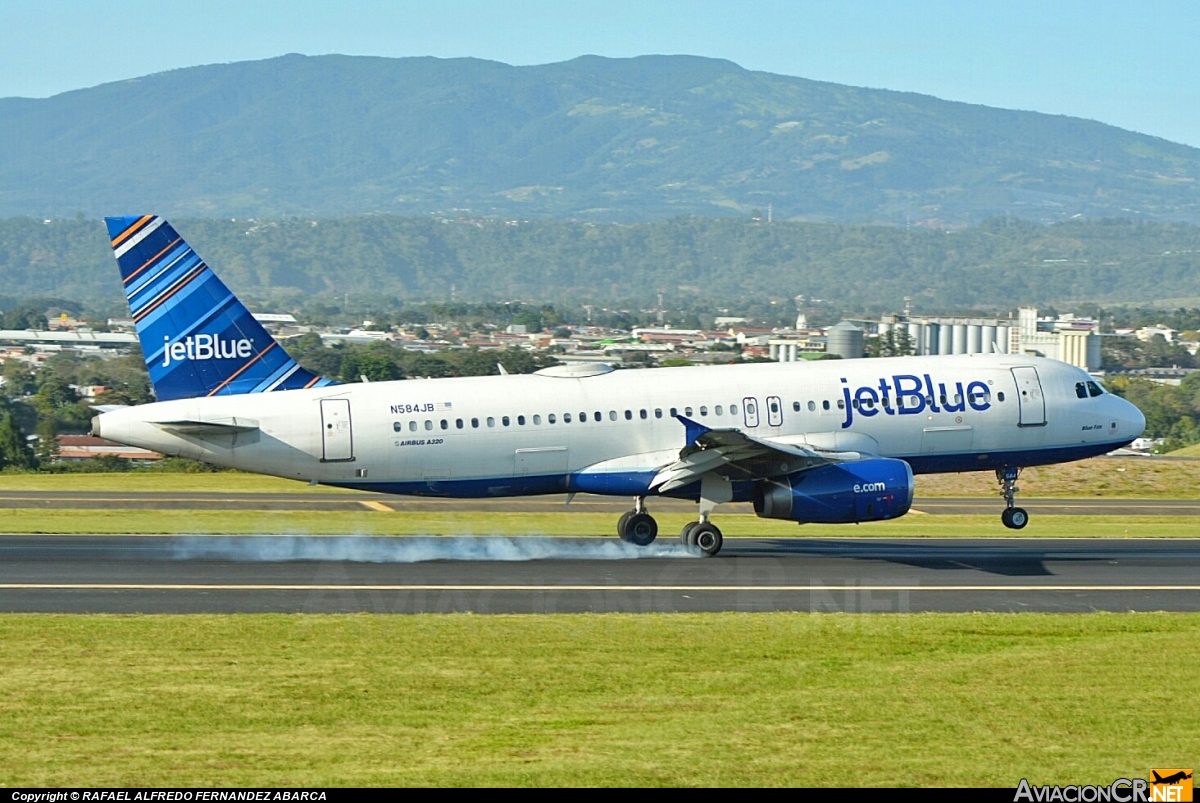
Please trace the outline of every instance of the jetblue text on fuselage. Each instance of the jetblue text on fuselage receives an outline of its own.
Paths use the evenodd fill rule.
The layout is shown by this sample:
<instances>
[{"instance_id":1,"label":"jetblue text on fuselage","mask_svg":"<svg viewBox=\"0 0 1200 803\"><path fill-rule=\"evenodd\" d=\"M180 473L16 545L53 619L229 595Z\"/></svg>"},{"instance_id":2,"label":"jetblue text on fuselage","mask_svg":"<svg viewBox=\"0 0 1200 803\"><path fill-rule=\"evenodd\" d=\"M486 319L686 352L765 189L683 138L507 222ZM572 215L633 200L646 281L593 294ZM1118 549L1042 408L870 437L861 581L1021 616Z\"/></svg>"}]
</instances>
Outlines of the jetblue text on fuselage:
<instances>
[{"instance_id":1,"label":"jetblue text on fuselage","mask_svg":"<svg viewBox=\"0 0 1200 803\"><path fill-rule=\"evenodd\" d=\"M846 420L841 424L842 429L852 426L855 411L866 419L882 413L889 415L917 415L928 409L932 413L946 412L951 413L964 411L968 405L975 411L984 411L990 408L991 392L986 382L977 380L965 382L938 382L936 386L930 374L917 375L894 375L880 378L876 385L865 385L852 390L846 378L841 379Z\"/></svg>"},{"instance_id":2,"label":"jetblue text on fuselage","mask_svg":"<svg viewBox=\"0 0 1200 803\"><path fill-rule=\"evenodd\" d=\"M199 334L171 344L168 336L164 336L164 343L162 367L168 367L173 361L244 358L251 356L254 346L249 339L223 340L219 335Z\"/></svg>"}]
</instances>

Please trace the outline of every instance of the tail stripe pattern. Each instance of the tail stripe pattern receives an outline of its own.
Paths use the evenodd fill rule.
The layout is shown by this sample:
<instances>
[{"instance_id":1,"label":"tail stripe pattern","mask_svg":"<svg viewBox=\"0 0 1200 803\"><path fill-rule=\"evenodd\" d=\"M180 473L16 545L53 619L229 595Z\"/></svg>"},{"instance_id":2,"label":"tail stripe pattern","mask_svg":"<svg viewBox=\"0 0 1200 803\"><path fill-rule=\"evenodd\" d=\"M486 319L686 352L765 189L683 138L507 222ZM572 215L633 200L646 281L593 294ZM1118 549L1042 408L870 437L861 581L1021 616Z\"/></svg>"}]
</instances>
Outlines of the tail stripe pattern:
<instances>
[{"instance_id":1,"label":"tail stripe pattern","mask_svg":"<svg viewBox=\"0 0 1200 803\"><path fill-rule=\"evenodd\" d=\"M257 393L325 386L337 383L314 375L299 366L246 309L165 219L152 215L106 218L107 227L156 395L161 400L232 394Z\"/></svg>"}]
</instances>

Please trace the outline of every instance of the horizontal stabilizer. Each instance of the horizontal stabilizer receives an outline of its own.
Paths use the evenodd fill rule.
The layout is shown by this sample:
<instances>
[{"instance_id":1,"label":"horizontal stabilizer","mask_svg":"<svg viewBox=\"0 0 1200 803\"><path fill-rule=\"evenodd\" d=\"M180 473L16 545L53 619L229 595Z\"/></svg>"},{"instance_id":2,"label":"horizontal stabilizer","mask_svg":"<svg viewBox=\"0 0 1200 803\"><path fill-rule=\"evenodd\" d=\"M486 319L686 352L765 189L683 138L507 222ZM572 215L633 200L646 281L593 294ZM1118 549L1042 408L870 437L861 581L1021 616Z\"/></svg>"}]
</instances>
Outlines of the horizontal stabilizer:
<instances>
[{"instance_id":1,"label":"horizontal stabilizer","mask_svg":"<svg viewBox=\"0 0 1200 803\"><path fill-rule=\"evenodd\" d=\"M155 422L157 426L182 434L194 434L198 435L213 434L230 434L242 432L251 432L259 429L259 421L240 418L227 418L229 419L205 420L180 420Z\"/></svg>"}]
</instances>

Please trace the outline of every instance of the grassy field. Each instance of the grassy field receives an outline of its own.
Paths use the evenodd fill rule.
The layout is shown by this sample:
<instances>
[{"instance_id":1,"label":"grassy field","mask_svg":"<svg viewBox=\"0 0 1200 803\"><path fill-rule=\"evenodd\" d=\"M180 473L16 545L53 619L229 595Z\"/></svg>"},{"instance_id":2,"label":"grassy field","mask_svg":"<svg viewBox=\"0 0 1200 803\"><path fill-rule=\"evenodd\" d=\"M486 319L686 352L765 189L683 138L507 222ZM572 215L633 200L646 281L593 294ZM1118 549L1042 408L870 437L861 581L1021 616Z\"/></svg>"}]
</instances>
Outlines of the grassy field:
<instances>
[{"instance_id":1,"label":"grassy field","mask_svg":"<svg viewBox=\"0 0 1200 803\"><path fill-rule=\"evenodd\" d=\"M1096 458L1068 464L1027 469L1021 478L1020 486L1025 497L1075 497L1200 499L1200 460L1166 460L1151 458ZM339 489L309 486L305 483L238 472L179 474L151 472L132 472L120 474L0 474L0 490L19 491L70 491L179 492L183 491L237 493L346 493ZM916 478L917 496L994 496L997 490L994 472L976 472L963 474L923 475Z\"/></svg>"},{"instance_id":2,"label":"grassy field","mask_svg":"<svg viewBox=\"0 0 1200 803\"><path fill-rule=\"evenodd\" d=\"M0 519L0 534L21 533L58 534L129 534L470 535L615 536L616 517L612 513L564 512L559 513L466 511L364 512L140 510L64 510L8 509ZM1167 538L1200 536L1196 518L1183 516L1098 516L1034 515L1028 527L1019 531L1005 529L999 520L999 503L995 515L910 515L897 520L856 525L800 525L790 522L764 519L748 514L719 515L714 519L727 537L804 537L809 538L864 537L918 538L983 537L1011 538L1032 537L1144 537ZM675 537L692 515L681 513L657 514L661 537Z\"/></svg>"},{"instance_id":3,"label":"grassy field","mask_svg":"<svg viewBox=\"0 0 1200 803\"><path fill-rule=\"evenodd\" d=\"M1200 444L1195 444L1172 452L1167 456L1174 457L1195 457L1200 458Z\"/></svg>"},{"instance_id":4,"label":"grassy field","mask_svg":"<svg viewBox=\"0 0 1200 803\"><path fill-rule=\"evenodd\" d=\"M0 783L7 786L510 785L1015 785L1023 777L1039 783L1108 783L1117 777L1145 777L1151 766L1192 766L1200 751L1200 721L1185 713L1200 694L1200 614L847 616L820 614L709 614L705 615L421 616L0 616Z\"/></svg>"}]
</instances>

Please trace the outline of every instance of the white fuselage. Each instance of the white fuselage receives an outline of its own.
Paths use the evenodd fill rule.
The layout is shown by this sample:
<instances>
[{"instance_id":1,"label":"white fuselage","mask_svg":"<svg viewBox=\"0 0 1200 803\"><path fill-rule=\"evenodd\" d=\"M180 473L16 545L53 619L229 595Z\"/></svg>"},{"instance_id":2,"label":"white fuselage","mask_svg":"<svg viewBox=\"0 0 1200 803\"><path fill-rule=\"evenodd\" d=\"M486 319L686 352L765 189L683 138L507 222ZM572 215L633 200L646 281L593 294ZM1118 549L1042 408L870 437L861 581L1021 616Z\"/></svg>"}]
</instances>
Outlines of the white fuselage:
<instances>
[{"instance_id":1,"label":"white fuselage","mask_svg":"<svg viewBox=\"0 0 1200 803\"><path fill-rule=\"evenodd\" d=\"M617 371L584 377L523 375L349 384L316 389L178 400L116 410L97 417L95 433L115 441L220 465L294 479L394 493L470 497L584 491L625 495L643 493L655 471L675 459L685 443L685 428L673 412L713 429L736 428L763 440L905 459L917 473L990 469L1069 461L1110 451L1142 434L1145 419L1134 406L1111 394L1079 396L1075 387L1090 380L1084 371L1060 362L1014 354L847 360Z\"/></svg>"}]
</instances>

